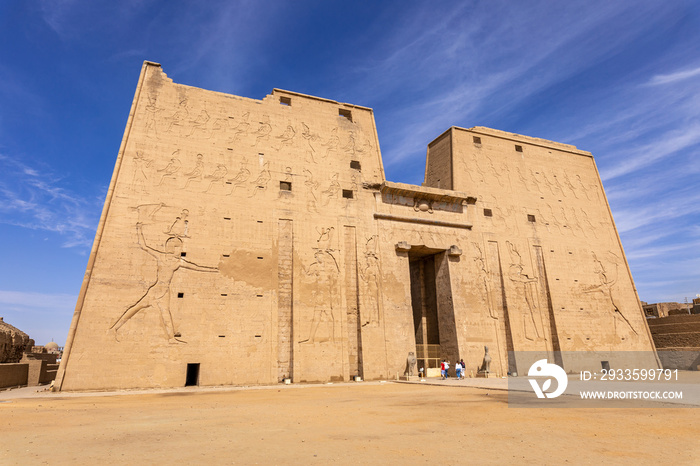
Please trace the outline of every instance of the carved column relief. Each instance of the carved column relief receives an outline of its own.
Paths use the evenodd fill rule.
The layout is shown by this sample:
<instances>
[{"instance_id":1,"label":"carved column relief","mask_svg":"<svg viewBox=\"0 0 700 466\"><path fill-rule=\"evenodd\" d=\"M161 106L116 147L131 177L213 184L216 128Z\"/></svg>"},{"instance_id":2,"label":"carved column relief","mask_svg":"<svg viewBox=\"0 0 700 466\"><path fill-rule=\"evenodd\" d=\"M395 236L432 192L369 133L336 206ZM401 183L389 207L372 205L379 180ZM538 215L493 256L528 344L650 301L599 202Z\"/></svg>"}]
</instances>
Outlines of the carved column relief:
<instances>
[{"instance_id":1,"label":"carved column relief","mask_svg":"<svg viewBox=\"0 0 700 466\"><path fill-rule=\"evenodd\" d=\"M362 353L361 324L359 312L358 269L356 239L356 234L355 227L351 226L345 226L345 281L347 306L347 328L348 350L349 373L351 377L355 375L363 376L362 363Z\"/></svg>"},{"instance_id":2,"label":"carved column relief","mask_svg":"<svg viewBox=\"0 0 700 466\"><path fill-rule=\"evenodd\" d=\"M521 306L524 301L525 305L519 313L522 318L523 326L522 328L524 337L528 340L538 342L544 340L544 334L538 298L537 287L537 277L531 277L525 273L522 258L515 245L510 242L505 242L508 245L511 261L509 268L508 276L514 286L515 292L515 302Z\"/></svg>"},{"instance_id":3,"label":"carved column relief","mask_svg":"<svg viewBox=\"0 0 700 466\"><path fill-rule=\"evenodd\" d=\"M493 307L499 315L499 319L501 323L500 334L505 336L505 348L499 348L499 353L506 357L501 357L501 364L507 359L508 372L513 372L517 370L514 359L511 356L514 349L508 308L506 303L502 271L498 243L494 241L487 241L487 263L489 274L489 280Z\"/></svg>"},{"instance_id":4,"label":"carved column relief","mask_svg":"<svg viewBox=\"0 0 700 466\"><path fill-rule=\"evenodd\" d=\"M293 344L292 339L293 329L293 220L280 219L278 225L278 326L278 380L288 377L293 379Z\"/></svg>"},{"instance_id":5,"label":"carved column relief","mask_svg":"<svg viewBox=\"0 0 700 466\"><path fill-rule=\"evenodd\" d=\"M537 268L537 274L539 279L540 303L546 303L547 309L547 329L549 334L547 350L554 352L554 362L563 368L563 363L561 355L561 350L554 312L551 297L548 279L546 269L543 251L541 246L533 246L533 250Z\"/></svg>"},{"instance_id":6,"label":"carved column relief","mask_svg":"<svg viewBox=\"0 0 700 466\"><path fill-rule=\"evenodd\" d=\"M339 272L340 272L335 250L331 248L334 227L317 229L319 236L317 240L317 246L314 250L314 261L306 268L302 263L302 272L309 287L306 288L310 291L313 307L313 316L306 338L298 342L304 344L335 342L336 315L334 310L338 308L337 300L340 294L338 286Z\"/></svg>"},{"instance_id":7,"label":"carved column relief","mask_svg":"<svg viewBox=\"0 0 700 466\"><path fill-rule=\"evenodd\" d=\"M364 255L364 260L362 264L359 268L359 275L363 289L363 305L361 311L361 322L362 326L379 327L380 315L379 309L381 298L379 292L379 260L376 251L376 246L377 236L375 235L366 241Z\"/></svg>"}]
</instances>

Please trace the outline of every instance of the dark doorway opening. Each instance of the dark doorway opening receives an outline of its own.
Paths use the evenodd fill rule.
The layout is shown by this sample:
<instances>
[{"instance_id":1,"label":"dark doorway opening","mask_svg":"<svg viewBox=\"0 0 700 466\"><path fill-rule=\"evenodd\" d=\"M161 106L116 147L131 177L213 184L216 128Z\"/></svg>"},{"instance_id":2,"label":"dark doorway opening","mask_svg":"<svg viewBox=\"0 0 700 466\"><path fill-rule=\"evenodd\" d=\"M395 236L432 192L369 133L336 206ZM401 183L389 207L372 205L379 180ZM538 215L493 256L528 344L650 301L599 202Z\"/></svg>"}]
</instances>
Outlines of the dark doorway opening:
<instances>
[{"instance_id":1,"label":"dark doorway opening","mask_svg":"<svg viewBox=\"0 0 700 466\"><path fill-rule=\"evenodd\" d=\"M459 356L456 334L456 329L449 272L449 261L446 252L442 250L431 249L424 246L413 246L409 252L409 262L412 306L418 368L439 368L442 359L448 359L454 365Z\"/></svg>"},{"instance_id":2,"label":"dark doorway opening","mask_svg":"<svg viewBox=\"0 0 700 466\"><path fill-rule=\"evenodd\" d=\"M185 386L198 386L199 380L198 382L200 365L199 363L188 363L187 368L186 381Z\"/></svg>"}]
</instances>

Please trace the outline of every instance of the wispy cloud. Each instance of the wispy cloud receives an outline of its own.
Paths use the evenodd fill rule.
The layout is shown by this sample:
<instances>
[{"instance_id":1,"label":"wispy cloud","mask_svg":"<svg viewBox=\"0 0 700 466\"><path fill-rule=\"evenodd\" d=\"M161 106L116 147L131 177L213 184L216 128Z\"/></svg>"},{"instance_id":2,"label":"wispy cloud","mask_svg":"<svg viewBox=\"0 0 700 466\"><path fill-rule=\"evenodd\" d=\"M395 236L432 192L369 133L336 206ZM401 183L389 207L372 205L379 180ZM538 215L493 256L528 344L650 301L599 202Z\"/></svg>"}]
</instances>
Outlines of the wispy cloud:
<instances>
[{"instance_id":1,"label":"wispy cloud","mask_svg":"<svg viewBox=\"0 0 700 466\"><path fill-rule=\"evenodd\" d=\"M642 168L648 166L676 153L696 145L700 143L700 121L693 121L683 127L669 131L663 134L658 138L644 145L635 148L626 152L630 153L630 158L620 157L622 160L613 166L601 171L601 177L606 180L618 177L637 171Z\"/></svg>"},{"instance_id":2,"label":"wispy cloud","mask_svg":"<svg viewBox=\"0 0 700 466\"><path fill-rule=\"evenodd\" d=\"M495 1L432 12L433 6L411 10L410 14L396 14L396 26L389 35L376 38L378 44L374 51L351 65L352 70L344 83L359 102L401 102L393 108L382 109L389 114L377 113L378 124L383 125L382 142L385 164L390 172L398 170L408 158L421 157L427 143L451 125L469 127L498 119L512 111L520 103L615 53L648 26L649 20L643 20L647 7L640 7L637 12L628 4L602 2L595 4L595 15L578 7L560 8L549 3L536 3L527 7ZM608 25L614 20L625 25L612 34Z\"/></svg>"},{"instance_id":3,"label":"wispy cloud","mask_svg":"<svg viewBox=\"0 0 700 466\"><path fill-rule=\"evenodd\" d=\"M658 75L653 76L648 82L648 85L655 86L667 84L685 80L696 76L700 76L700 66L695 68L673 72L673 73Z\"/></svg>"},{"instance_id":4,"label":"wispy cloud","mask_svg":"<svg viewBox=\"0 0 700 466\"><path fill-rule=\"evenodd\" d=\"M99 212L99 203L94 200L87 200L61 185L61 180L50 173L28 165L14 158L0 154L0 214L0 222L28 229L52 232L61 235L64 247L72 247L87 248L91 246Z\"/></svg>"}]
</instances>

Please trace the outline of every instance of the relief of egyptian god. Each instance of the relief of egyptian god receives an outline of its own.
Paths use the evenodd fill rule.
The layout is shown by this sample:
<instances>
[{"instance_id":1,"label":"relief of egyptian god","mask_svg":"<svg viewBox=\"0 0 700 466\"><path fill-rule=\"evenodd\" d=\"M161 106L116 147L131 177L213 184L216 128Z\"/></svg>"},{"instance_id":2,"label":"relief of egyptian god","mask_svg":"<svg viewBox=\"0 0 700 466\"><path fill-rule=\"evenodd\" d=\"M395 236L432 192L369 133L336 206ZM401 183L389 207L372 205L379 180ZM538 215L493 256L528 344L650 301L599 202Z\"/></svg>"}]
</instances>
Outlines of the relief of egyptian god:
<instances>
[{"instance_id":1,"label":"relief of egyptian god","mask_svg":"<svg viewBox=\"0 0 700 466\"><path fill-rule=\"evenodd\" d=\"M306 266L302 265L302 272L304 279L310 285L311 300L313 304L313 314L307 337L298 343L309 344L335 342L335 325L336 319L335 310L339 307L337 303L340 295L339 282L340 269L335 256L335 252L331 247L334 229L333 227L318 229L319 236L314 251L314 262Z\"/></svg>"}]
</instances>

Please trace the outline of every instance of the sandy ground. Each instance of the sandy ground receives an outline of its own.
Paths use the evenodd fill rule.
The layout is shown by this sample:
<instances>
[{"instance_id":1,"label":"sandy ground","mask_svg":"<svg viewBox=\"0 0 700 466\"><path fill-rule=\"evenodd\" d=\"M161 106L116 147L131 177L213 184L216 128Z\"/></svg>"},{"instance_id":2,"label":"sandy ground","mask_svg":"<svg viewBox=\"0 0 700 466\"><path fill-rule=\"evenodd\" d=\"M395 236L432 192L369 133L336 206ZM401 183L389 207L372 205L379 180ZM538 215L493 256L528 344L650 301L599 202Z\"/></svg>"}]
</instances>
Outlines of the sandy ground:
<instances>
[{"instance_id":1,"label":"sandy ground","mask_svg":"<svg viewBox=\"0 0 700 466\"><path fill-rule=\"evenodd\" d=\"M424 464L507 463L571 464L700 464L700 408L552 409L514 409L507 406L507 392L466 387L389 383L347 384L212 390L184 389L163 393L133 393L126 395L85 394L78 396L56 393L26 398L6 396L0 398L0 464L327 464Z\"/></svg>"}]
</instances>

